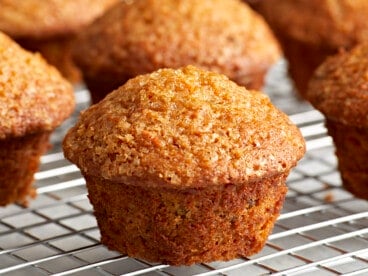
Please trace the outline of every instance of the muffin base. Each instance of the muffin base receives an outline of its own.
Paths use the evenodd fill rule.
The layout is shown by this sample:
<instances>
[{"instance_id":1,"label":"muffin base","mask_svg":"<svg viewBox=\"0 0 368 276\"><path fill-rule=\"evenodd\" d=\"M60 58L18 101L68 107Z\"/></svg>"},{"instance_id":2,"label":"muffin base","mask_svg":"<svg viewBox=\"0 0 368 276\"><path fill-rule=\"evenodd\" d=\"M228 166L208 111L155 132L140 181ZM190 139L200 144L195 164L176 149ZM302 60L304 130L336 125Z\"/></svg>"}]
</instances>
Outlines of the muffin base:
<instances>
[{"instance_id":1,"label":"muffin base","mask_svg":"<svg viewBox=\"0 0 368 276\"><path fill-rule=\"evenodd\" d=\"M336 155L338 159L338 168L340 172L343 186L354 195L360 198L368 199L368 128L361 128L347 125L327 119L326 121L326 125L329 134L333 138L336 150Z\"/></svg>"},{"instance_id":2,"label":"muffin base","mask_svg":"<svg viewBox=\"0 0 368 276\"><path fill-rule=\"evenodd\" d=\"M111 249L130 256L154 262L159 262L174 265L189 265L201 262L224 261L243 256L249 256L258 252L262 249L282 207L287 190L285 183L287 175L283 174L268 178L260 182L237 185L229 184L217 187L193 188L180 190L167 188L151 188L125 185L121 183L115 183L99 178L85 175L90 201L94 207L94 211L101 234L101 242Z\"/></svg>"},{"instance_id":3,"label":"muffin base","mask_svg":"<svg viewBox=\"0 0 368 276\"><path fill-rule=\"evenodd\" d=\"M34 178L34 174L38 169L40 156L50 148L49 140L50 132L45 133L30 134L23 137L11 138L0 140L0 206L4 206L8 204L16 202L26 206L28 202L28 197L35 197L36 193L32 185Z\"/></svg>"}]
</instances>

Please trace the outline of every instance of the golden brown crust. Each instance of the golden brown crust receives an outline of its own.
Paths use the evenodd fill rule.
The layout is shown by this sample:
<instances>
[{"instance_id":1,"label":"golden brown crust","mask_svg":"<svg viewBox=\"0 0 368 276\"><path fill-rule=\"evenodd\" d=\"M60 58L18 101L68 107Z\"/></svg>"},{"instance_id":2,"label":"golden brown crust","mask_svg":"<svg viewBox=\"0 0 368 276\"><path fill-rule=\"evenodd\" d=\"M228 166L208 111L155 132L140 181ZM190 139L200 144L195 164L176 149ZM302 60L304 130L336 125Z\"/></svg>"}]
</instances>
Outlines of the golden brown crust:
<instances>
[{"instance_id":1,"label":"golden brown crust","mask_svg":"<svg viewBox=\"0 0 368 276\"><path fill-rule=\"evenodd\" d=\"M303 155L305 150L304 141L297 127L290 122L287 116L274 107L267 96L255 91L248 91L232 82L225 76L188 66L179 70L163 69L148 75L138 76L108 95L104 100L85 111L76 125L68 133L63 144L65 156L79 167L85 174L99 176L109 180L131 185L154 186L164 186L180 188L243 183L249 181L255 181L290 170Z\"/></svg>"},{"instance_id":2,"label":"golden brown crust","mask_svg":"<svg viewBox=\"0 0 368 276\"><path fill-rule=\"evenodd\" d=\"M63 122L71 113L74 109L74 95L72 87L69 82L62 78L59 72L53 67L47 64L39 54L32 54L20 48L17 44L4 34L0 33L0 110L1 114L0 127L0 139L15 136L21 136L27 133L33 133L43 131L50 131Z\"/></svg>"},{"instance_id":3,"label":"golden brown crust","mask_svg":"<svg viewBox=\"0 0 368 276\"><path fill-rule=\"evenodd\" d=\"M364 43L357 46L348 52L343 52L335 56L328 58L316 71L310 82L309 88L306 97L312 104L330 119L341 123L359 127L368 127L368 119L367 115L368 105L368 48L368 44Z\"/></svg>"},{"instance_id":4,"label":"golden brown crust","mask_svg":"<svg viewBox=\"0 0 368 276\"><path fill-rule=\"evenodd\" d=\"M0 30L15 38L43 38L53 36L70 34L74 33L91 22L97 17L101 15L105 10L115 4L119 0L26 0L0 0Z\"/></svg>"},{"instance_id":5,"label":"golden brown crust","mask_svg":"<svg viewBox=\"0 0 368 276\"><path fill-rule=\"evenodd\" d=\"M120 3L91 25L81 35L76 44L76 61L88 78L108 78L121 80L120 85L130 78L140 74L151 72L160 68L176 68L190 64L227 75L233 80L241 84L249 84L249 76L256 73L264 74L267 70L280 56L280 50L275 39L264 20L245 4L235 0L207 0L201 1L191 0L187 1L167 0L163 1L151 0L139 0L132 3L124 2Z\"/></svg>"},{"instance_id":6,"label":"golden brown crust","mask_svg":"<svg viewBox=\"0 0 368 276\"><path fill-rule=\"evenodd\" d=\"M368 39L368 23L367 19L368 5L368 1L364 0L265 0L258 3L257 8L277 33L285 34L289 37L301 42L322 47L336 49L340 47L352 47L358 42L364 41Z\"/></svg>"}]
</instances>

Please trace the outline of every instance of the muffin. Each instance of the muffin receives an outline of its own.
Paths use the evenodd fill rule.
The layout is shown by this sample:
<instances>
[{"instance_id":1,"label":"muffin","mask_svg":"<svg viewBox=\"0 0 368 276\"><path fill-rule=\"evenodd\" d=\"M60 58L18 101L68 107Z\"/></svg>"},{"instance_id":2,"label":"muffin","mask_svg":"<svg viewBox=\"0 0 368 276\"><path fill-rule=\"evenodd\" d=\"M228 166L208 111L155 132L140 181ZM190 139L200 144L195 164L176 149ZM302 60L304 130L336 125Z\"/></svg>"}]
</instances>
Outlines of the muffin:
<instances>
[{"instance_id":1,"label":"muffin","mask_svg":"<svg viewBox=\"0 0 368 276\"><path fill-rule=\"evenodd\" d=\"M0 32L0 151L0 207L15 202L26 204L27 198L36 194L32 186L33 174L37 171L40 157L49 147L49 134L70 115L74 107L74 96L72 88L68 81L63 78L55 68L47 64L39 54L34 54L24 50L7 36Z\"/></svg>"},{"instance_id":2,"label":"muffin","mask_svg":"<svg viewBox=\"0 0 368 276\"><path fill-rule=\"evenodd\" d=\"M349 49L358 43L368 39L368 21L366 20L368 13L368 1L364 0L286 0L280 1L276 0L258 1L257 9L266 19L277 36L284 51L285 56L288 61L290 74L301 97L305 97L306 91L308 87L308 82L316 69L324 60L327 56L336 54L340 48Z\"/></svg>"},{"instance_id":3,"label":"muffin","mask_svg":"<svg viewBox=\"0 0 368 276\"><path fill-rule=\"evenodd\" d=\"M107 9L120 0L14 0L0 0L0 30L6 33L14 39L23 47L29 50L40 52L46 58L48 62L56 66L66 78L73 82L78 82L81 78L81 73L72 60L71 55L71 47L72 41L76 33L103 13Z\"/></svg>"},{"instance_id":4,"label":"muffin","mask_svg":"<svg viewBox=\"0 0 368 276\"><path fill-rule=\"evenodd\" d=\"M316 71L311 80L307 95L311 103L325 115L328 132L332 137L335 145L338 162L338 167L341 174L342 182L344 187L358 197L368 199L368 99L368 44L364 43L356 46L348 52L343 52L327 59Z\"/></svg>"},{"instance_id":5,"label":"muffin","mask_svg":"<svg viewBox=\"0 0 368 276\"><path fill-rule=\"evenodd\" d=\"M225 74L231 79L250 89L260 89L263 84L265 74L269 68L280 56L279 46L265 21L244 3L236 0L206 0L202 1L188 0L138 0L131 2L121 2L88 27L77 39L74 50L75 60L83 72L87 86L91 92L93 102L97 102L110 92L131 78L137 75L151 72L160 68L176 68L188 65L195 65L201 68Z\"/></svg>"},{"instance_id":6,"label":"muffin","mask_svg":"<svg viewBox=\"0 0 368 276\"><path fill-rule=\"evenodd\" d=\"M88 192L101 233L101 241L109 248L137 258L174 265L189 265L194 263L227 260L242 256L249 256L261 250L279 214L287 190L285 180L291 169L305 153L305 143L297 127L290 122L287 116L273 106L267 96L257 91L249 91L231 81L223 75L188 66L180 69L160 69L150 74L137 76L112 92L101 101L87 109L67 134L63 142L64 156L79 167L86 180Z\"/></svg>"}]
</instances>

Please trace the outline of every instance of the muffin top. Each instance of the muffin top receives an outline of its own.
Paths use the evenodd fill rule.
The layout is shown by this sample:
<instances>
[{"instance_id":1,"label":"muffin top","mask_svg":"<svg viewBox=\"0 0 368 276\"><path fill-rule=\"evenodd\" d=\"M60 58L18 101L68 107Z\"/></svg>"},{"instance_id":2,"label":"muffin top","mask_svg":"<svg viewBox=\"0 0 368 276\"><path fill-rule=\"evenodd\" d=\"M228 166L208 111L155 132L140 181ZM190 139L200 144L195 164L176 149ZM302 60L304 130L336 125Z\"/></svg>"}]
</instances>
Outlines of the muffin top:
<instances>
[{"instance_id":1,"label":"muffin top","mask_svg":"<svg viewBox=\"0 0 368 276\"><path fill-rule=\"evenodd\" d=\"M191 64L209 70L225 74L238 83L244 83L249 75L264 71L280 57L280 51L279 46L268 26L263 19L244 3L237 0L136 0L134 1L122 1L93 23L81 34L75 48L75 59L86 75L95 76L103 72L108 72L116 76L126 75L130 78L140 74L151 72L160 68L176 68Z\"/></svg>"},{"instance_id":2,"label":"muffin top","mask_svg":"<svg viewBox=\"0 0 368 276\"><path fill-rule=\"evenodd\" d=\"M368 22L367 18L368 10L368 1L364 0L269 0L265 1L260 1L257 8L265 17L272 27L278 32L283 33L299 41L313 45L326 47L334 49L341 47L349 48L353 46L358 42L364 41L368 39Z\"/></svg>"},{"instance_id":3,"label":"muffin top","mask_svg":"<svg viewBox=\"0 0 368 276\"><path fill-rule=\"evenodd\" d=\"M334 56L327 58L323 64L317 69L309 84L309 88L307 92L306 97L312 104L330 119L346 124L364 127L368 127L368 44L364 43L356 46L348 52L342 52Z\"/></svg>"},{"instance_id":4,"label":"muffin top","mask_svg":"<svg viewBox=\"0 0 368 276\"><path fill-rule=\"evenodd\" d=\"M102 14L107 9L120 0L0 0L0 30L15 38L43 38L47 37L74 33Z\"/></svg>"},{"instance_id":5,"label":"muffin top","mask_svg":"<svg viewBox=\"0 0 368 276\"><path fill-rule=\"evenodd\" d=\"M286 115L274 107L266 95L256 91L249 91L231 81L223 75L188 66L180 69L161 69L150 74L135 77L111 93L99 103L90 107L82 114L77 123L68 133L63 142L63 147L66 158L76 164L85 175L90 175L129 185L138 185L183 188L252 182L290 170L303 155L305 150L305 143L297 127L291 123Z\"/></svg>"},{"instance_id":6,"label":"muffin top","mask_svg":"<svg viewBox=\"0 0 368 276\"><path fill-rule=\"evenodd\" d=\"M69 82L62 78L59 72L53 67L47 64L40 55L31 53L24 50L8 37L0 32L0 135L0 139L16 136L21 136L25 134L51 130L60 124L64 119L70 115L74 108L74 93L72 87Z\"/></svg>"}]
</instances>

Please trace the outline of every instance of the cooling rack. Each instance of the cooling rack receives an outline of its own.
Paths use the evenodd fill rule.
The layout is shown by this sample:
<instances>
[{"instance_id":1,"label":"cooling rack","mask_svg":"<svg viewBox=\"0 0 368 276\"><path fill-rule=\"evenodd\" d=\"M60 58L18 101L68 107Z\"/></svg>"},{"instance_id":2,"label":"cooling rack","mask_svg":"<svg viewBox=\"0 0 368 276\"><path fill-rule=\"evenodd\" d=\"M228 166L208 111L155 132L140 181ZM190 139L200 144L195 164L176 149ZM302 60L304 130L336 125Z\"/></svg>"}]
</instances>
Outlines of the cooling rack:
<instances>
[{"instance_id":1,"label":"cooling rack","mask_svg":"<svg viewBox=\"0 0 368 276\"><path fill-rule=\"evenodd\" d=\"M289 189L282 212L263 250L258 254L249 258L236 259L229 262L218 262L199 264L188 267L176 267L136 260L109 250L99 243L99 233L86 192L84 180L76 167L64 159L61 149L61 141L65 132L73 123L79 112L88 106L90 101L88 91L81 86L76 88L77 108L74 116L55 132L51 139L54 148L42 157L40 171L35 175L38 197L26 208L14 204L0 210L0 275L7 275L180 275L312 275L368 275L368 202L354 197L342 188L339 174L336 170L336 160L331 138L327 136L322 115L306 103L297 98L289 81L285 76L285 62L281 61L269 74L265 91L276 105L289 114L291 119L299 126L307 142L307 153L290 175L287 182Z\"/></svg>"}]
</instances>

